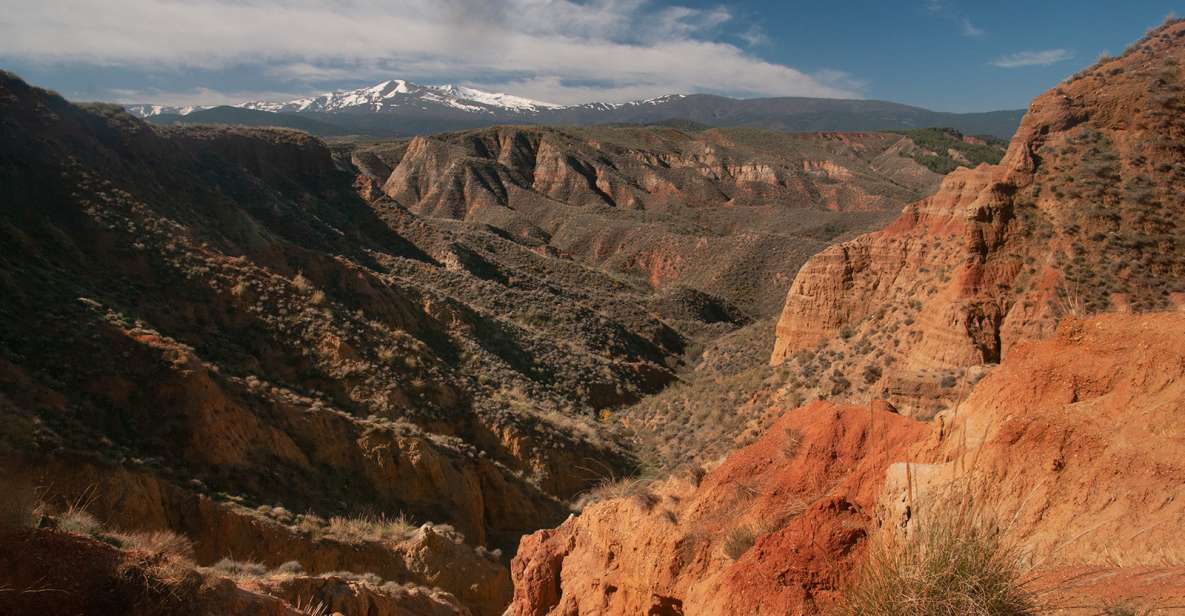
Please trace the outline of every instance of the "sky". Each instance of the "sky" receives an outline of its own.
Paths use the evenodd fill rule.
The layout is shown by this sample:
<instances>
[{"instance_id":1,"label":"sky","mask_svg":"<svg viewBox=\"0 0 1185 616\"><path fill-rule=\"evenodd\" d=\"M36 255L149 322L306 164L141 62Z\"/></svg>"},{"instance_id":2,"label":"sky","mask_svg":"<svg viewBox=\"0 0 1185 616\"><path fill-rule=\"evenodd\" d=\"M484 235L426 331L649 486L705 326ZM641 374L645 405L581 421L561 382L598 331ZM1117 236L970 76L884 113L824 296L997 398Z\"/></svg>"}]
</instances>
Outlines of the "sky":
<instances>
[{"instance_id":1,"label":"sky","mask_svg":"<svg viewBox=\"0 0 1185 616\"><path fill-rule=\"evenodd\" d=\"M400 78L423 84L455 83L563 104L597 101L618 102L675 93L710 93L739 97L810 96L891 100L941 111L978 111L1025 108L1030 99L1107 52L1118 53L1170 14L1185 12L1185 1L1119 0L831 0L827 1L595 0L139 0L0 0L0 67L72 99L165 104L230 104L251 100L281 100Z\"/></svg>"}]
</instances>

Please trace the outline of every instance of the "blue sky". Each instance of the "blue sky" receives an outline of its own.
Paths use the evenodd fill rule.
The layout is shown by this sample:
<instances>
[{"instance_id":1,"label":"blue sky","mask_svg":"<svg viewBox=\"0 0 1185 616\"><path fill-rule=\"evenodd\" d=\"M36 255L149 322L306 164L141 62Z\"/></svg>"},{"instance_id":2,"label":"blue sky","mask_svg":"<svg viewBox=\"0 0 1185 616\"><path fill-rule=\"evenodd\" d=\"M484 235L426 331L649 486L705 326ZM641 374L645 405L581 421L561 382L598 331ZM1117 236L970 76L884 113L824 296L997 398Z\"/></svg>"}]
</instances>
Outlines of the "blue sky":
<instances>
[{"instance_id":1,"label":"blue sky","mask_svg":"<svg viewBox=\"0 0 1185 616\"><path fill-rule=\"evenodd\" d=\"M786 95L878 98L952 112L1025 107L1030 99L1107 51L1117 53L1185 3L1152 0L1076 1L848 0L720 3L707 0L351 0L122 0L118 2L47 0L0 0L0 66L76 100L209 104L287 98L401 78L423 83L459 83L561 103L642 98L675 92L708 92L744 97Z\"/></svg>"}]
</instances>

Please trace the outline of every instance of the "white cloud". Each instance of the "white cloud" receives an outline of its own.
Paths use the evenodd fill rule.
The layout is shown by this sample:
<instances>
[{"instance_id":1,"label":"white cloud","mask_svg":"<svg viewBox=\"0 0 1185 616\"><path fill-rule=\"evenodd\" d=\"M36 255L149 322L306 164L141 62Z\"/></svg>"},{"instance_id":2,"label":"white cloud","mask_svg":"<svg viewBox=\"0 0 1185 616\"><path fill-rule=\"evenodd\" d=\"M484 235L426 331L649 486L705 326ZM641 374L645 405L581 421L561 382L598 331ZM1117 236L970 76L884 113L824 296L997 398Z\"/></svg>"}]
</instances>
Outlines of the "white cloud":
<instances>
[{"instance_id":1,"label":"white cloud","mask_svg":"<svg viewBox=\"0 0 1185 616\"><path fill-rule=\"evenodd\" d=\"M204 106L233 105L246 101L257 100L289 100L301 97L302 93L265 90L220 91L204 87L195 87L184 90L174 91L149 88L140 89L112 88L106 90L112 102L129 104L148 103L170 106L200 105Z\"/></svg>"},{"instance_id":2,"label":"white cloud","mask_svg":"<svg viewBox=\"0 0 1185 616\"><path fill-rule=\"evenodd\" d=\"M978 38L982 37L986 34L984 30L974 25L969 18L964 17L961 21L961 31L964 36L974 38Z\"/></svg>"},{"instance_id":3,"label":"white cloud","mask_svg":"<svg viewBox=\"0 0 1185 616\"><path fill-rule=\"evenodd\" d=\"M705 91L751 96L784 95L860 97L849 75L815 75L757 57L736 46L714 40L719 28L734 19L727 8L655 7L650 0L510 0L494 3L477 0L343 0L332 4L305 0L124 0L104 3L0 0L6 16L0 23L0 55L51 63L124 67L141 70L184 69L218 70L249 65L272 77L313 84L333 79L406 78L447 75L461 82L520 83L552 93L546 99L561 103L588 101L588 83L606 84L611 96L600 99Z\"/></svg>"},{"instance_id":4,"label":"white cloud","mask_svg":"<svg viewBox=\"0 0 1185 616\"><path fill-rule=\"evenodd\" d=\"M932 14L943 17L957 23L961 34L966 37L971 38L980 38L986 35L986 31L974 24L969 17L964 16L953 10L949 10L942 0L927 0L926 5L926 9Z\"/></svg>"},{"instance_id":5,"label":"white cloud","mask_svg":"<svg viewBox=\"0 0 1185 616\"><path fill-rule=\"evenodd\" d=\"M739 38L745 42L750 47L766 45L772 42L770 38L760 26L754 25L739 34Z\"/></svg>"},{"instance_id":6,"label":"white cloud","mask_svg":"<svg viewBox=\"0 0 1185 616\"><path fill-rule=\"evenodd\" d=\"M1065 49L1051 49L1039 51L1024 51L1002 56L990 62L991 65L1002 68L1013 68L1035 66L1046 66L1073 58L1073 53Z\"/></svg>"}]
</instances>

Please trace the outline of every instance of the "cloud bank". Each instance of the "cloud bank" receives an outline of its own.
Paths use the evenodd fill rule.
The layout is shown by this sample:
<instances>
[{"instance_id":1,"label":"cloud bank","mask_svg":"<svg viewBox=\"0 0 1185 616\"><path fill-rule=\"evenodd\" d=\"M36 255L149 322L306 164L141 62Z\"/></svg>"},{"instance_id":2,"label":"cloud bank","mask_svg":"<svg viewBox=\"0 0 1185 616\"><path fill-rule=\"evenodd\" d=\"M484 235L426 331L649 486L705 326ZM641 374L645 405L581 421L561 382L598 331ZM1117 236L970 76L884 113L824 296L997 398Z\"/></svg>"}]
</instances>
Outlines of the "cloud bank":
<instances>
[{"instance_id":1,"label":"cloud bank","mask_svg":"<svg viewBox=\"0 0 1185 616\"><path fill-rule=\"evenodd\" d=\"M761 59L719 34L735 17L727 8L661 7L648 0L512 0L496 3L474 0L341 0L332 4L303 0L126 0L106 3L3 0L5 16L0 17L0 56L45 63L121 67L150 71L195 69L209 71L249 68L276 82L314 85L342 79L361 80L386 78L435 79L445 76L480 87L491 87L557 103L585 102L591 99L616 101L676 92L710 92L746 96L793 95L831 97L860 97L863 85L843 72L828 70L811 73ZM760 40L761 32L750 27L740 39Z\"/></svg>"},{"instance_id":2,"label":"cloud bank","mask_svg":"<svg viewBox=\"0 0 1185 616\"><path fill-rule=\"evenodd\" d=\"M1059 62L1071 59L1074 55L1066 49L1051 49L1039 51L1024 51L1002 56L994 60L989 64L1001 68L1014 68L1036 66L1047 66Z\"/></svg>"}]
</instances>

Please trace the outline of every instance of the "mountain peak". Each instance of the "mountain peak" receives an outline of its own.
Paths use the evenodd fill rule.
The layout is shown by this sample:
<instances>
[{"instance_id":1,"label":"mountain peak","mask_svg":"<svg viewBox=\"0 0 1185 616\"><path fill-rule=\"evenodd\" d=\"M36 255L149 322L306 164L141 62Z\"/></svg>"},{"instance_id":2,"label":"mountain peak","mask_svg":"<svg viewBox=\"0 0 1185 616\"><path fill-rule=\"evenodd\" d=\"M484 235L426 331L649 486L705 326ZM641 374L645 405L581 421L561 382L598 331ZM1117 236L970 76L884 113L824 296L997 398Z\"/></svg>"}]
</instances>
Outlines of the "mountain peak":
<instances>
[{"instance_id":1,"label":"mountain peak","mask_svg":"<svg viewBox=\"0 0 1185 616\"><path fill-rule=\"evenodd\" d=\"M256 101L241 103L238 107L273 112L323 112L327 113L363 111L375 112L430 111L437 109L451 109L486 114L513 113L527 113L560 108L558 105L503 93L485 91L459 85L419 85L400 79L390 79L371 86L352 90L336 91L309 98L302 98L284 102Z\"/></svg>"}]
</instances>

